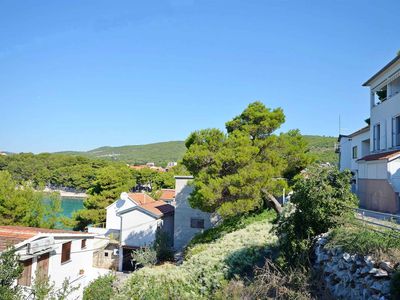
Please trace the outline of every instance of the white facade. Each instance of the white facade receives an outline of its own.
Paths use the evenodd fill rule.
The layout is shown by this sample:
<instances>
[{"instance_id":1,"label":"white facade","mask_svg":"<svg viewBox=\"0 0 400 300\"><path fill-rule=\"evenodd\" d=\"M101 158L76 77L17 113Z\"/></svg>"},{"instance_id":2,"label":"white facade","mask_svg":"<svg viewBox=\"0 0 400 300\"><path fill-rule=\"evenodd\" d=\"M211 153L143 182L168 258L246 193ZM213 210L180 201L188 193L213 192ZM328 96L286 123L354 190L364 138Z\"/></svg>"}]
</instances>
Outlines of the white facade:
<instances>
[{"instance_id":1,"label":"white facade","mask_svg":"<svg viewBox=\"0 0 400 300\"><path fill-rule=\"evenodd\" d=\"M119 230L121 229L121 217L117 214L120 212L133 207L137 205L137 204L130 199L127 193L122 193L119 199L106 208L106 229L110 229Z\"/></svg>"},{"instance_id":2,"label":"white facade","mask_svg":"<svg viewBox=\"0 0 400 300\"><path fill-rule=\"evenodd\" d=\"M121 214L121 232L120 236L121 246L141 247L150 246L154 242L157 228L161 224L162 220L141 211L137 210L131 210Z\"/></svg>"},{"instance_id":3,"label":"white facade","mask_svg":"<svg viewBox=\"0 0 400 300\"><path fill-rule=\"evenodd\" d=\"M34 281L37 274L49 276L50 282L54 283L55 289L60 288L65 279L68 279L71 285L75 287L79 286L79 289L70 294L68 299L81 299L84 287L88 285L90 281L107 272L106 270L101 270L93 268L93 254L94 250L93 245L94 235L86 234L68 234L64 233L50 234L41 233L14 246L22 262L28 262L30 278L30 284L23 286L24 293L29 296L30 286ZM62 262L62 254L63 244L71 243L70 252L70 258L66 261ZM85 246L82 249L83 241Z\"/></svg>"},{"instance_id":4,"label":"white facade","mask_svg":"<svg viewBox=\"0 0 400 300\"><path fill-rule=\"evenodd\" d=\"M175 202L174 240L174 247L177 251L181 251L190 241L195 235L209 228L213 227L217 220L209 213L204 212L198 209L195 209L191 207L188 200L190 195L193 190L189 183L194 178L191 176L175 176L176 183L175 190L176 195Z\"/></svg>"},{"instance_id":5,"label":"white facade","mask_svg":"<svg viewBox=\"0 0 400 300\"><path fill-rule=\"evenodd\" d=\"M400 213L400 202L399 198L400 188L400 56L398 56L362 85L370 88L370 109L369 126L347 136L340 136L340 170L349 169L353 172L355 181L355 190L359 196L361 205L393 213Z\"/></svg>"}]
</instances>

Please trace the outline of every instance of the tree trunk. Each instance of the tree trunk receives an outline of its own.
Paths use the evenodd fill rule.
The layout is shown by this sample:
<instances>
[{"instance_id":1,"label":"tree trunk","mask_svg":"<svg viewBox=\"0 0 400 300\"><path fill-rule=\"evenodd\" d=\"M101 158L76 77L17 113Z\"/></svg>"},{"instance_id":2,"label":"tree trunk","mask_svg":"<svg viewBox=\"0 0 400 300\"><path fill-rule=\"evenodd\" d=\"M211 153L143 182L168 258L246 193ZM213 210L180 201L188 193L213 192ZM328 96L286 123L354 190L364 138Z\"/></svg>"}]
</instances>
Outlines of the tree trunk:
<instances>
[{"instance_id":1,"label":"tree trunk","mask_svg":"<svg viewBox=\"0 0 400 300\"><path fill-rule=\"evenodd\" d=\"M275 197L266 190L264 189L261 190L261 191L263 195L264 200L266 200L272 207L277 213L277 214L281 214L282 212L282 207L281 205Z\"/></svg>"}]
</instances>

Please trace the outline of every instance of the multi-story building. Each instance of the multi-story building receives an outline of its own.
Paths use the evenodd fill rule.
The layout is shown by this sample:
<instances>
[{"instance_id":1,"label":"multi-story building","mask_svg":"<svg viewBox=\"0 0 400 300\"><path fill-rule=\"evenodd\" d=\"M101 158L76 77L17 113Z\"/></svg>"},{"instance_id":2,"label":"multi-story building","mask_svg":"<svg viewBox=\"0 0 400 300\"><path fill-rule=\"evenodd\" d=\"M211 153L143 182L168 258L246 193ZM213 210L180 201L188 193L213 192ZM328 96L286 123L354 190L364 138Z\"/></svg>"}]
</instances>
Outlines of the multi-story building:
<instances>
[{"instance_id":1,"label":"multi-story building","mask_svg":"<svg viewBox=\"0 0 400 300\"><path fill-rule=\"evenodd\" d=\"M360 206L368 209L392 213L400 213L400 203L399 199L400 187L400 55L398 55L362 85L370 88L370 117L366 120L367 126L349 135L339 135L340 151L340 170L350 169L354 174L353 189L360 198Z\"/></svg>"}]
</instances>

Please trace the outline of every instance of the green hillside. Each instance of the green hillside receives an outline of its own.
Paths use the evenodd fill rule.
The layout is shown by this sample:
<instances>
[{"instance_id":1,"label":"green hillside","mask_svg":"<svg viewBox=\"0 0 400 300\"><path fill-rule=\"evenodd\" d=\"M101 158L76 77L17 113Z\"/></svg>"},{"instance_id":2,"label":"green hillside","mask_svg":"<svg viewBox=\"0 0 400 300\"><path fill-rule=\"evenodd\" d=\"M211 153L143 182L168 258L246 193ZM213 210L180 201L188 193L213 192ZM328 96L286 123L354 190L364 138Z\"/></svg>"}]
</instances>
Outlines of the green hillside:
<instances>
[{"instance_id":1,"label":"green hillside","mask_svg":"<svg viewBox=\"0 0 400 300\"><path fill-rule=\"evenodd\" d=\"M148 162L153 162L157 165L165 165L171 161L177 161L182 158L186 148L183 141L170 141L168 142L164 142L141 145L131 145L115 147L106 146L98 148L85 152L72 152L74 151L61 152L64 154L69 154L86 156L91 157L124 162L130 164L144 164Z\"/></svg>"},{"instance_id":2,"label":"green hillside","mask_svg":"<svg viewBox=\"0 0 400 300\"><path fill-rule=\"evenodd\" d=\"M170 141L168 142L164 142L142 145L131 145L116 147L111 147L109 146L97 148L86 152L72 152L74 151L61 152L64 154L81 155L89 157L99 158L116 161L120 161L125 163L138 165L139 164L144 164L148 162L153 162L157 165L165 166L167 162L180 160L183 156L186 148L183 141ZM334 151L334 146L336 142L336 138L334 137L318 136L314 135L304 135L310 146L310 151L316 155L318 162L324 162L337 163L337 155Z\"/></svg>"},{"instance_id":3,"label":"green hillside","mask_svg":"<svg viewBox=\"0 0 400 300\"><path fill-rule=\"evenodd\" d=\"M328 162L334 164L338 164L338 155L335 151L335 146L337 143L337 138L335 137L328 136L308 135L304 135L304 136L308 143L310 148L310 152L316 154L317 162L323 162L321 163Z\"/></svg>"}]
</instances>

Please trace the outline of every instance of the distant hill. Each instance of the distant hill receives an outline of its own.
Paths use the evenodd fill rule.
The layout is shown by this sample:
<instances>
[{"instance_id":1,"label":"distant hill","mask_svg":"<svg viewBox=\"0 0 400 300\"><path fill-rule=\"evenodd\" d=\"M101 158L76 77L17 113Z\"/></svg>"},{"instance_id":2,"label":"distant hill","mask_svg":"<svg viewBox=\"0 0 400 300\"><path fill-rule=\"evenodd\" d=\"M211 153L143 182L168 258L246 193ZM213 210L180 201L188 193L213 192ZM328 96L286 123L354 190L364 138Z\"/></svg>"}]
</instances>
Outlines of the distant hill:
<instances>
[{"instance_id":1,"label":"distant hill","mask_svg":"<svg viewBox=\"0 0 400 300\"><path fill-rule=\"evenodd\" d=\"M307 141L309 143L310 151L316 155L317 161L322 163L327 162L334 164L338 164L338 155L335 151L335 146L337 143L337 137L326 136L310 135L304 135L304 137Z\"/></svg>"},{"instance_id":2,"label":"distant hill","mask_svg":"<svg viewBox=\"0 0 400 300\"><path fill-rule=\"evenodd\" d=\"M166 165L169 161L177 161L181 159L186 149L183 141L171 141L167 142L163 142L141 145L131 145L115 147L106 146L94 149L86 152L68 151L58 153L75 155L79 155L91 157L124 162L130 164L144 164L148 162L153 162L157 165L162 166Z\"/></svg>"},{"instance_id":3,"label":"distant hill","mask_svg":"<svg viewBox=\"0 0 400 300\"><path fill-rule=\"evenodd\" d=\"M109 147L109 146L97 148L86 152L67 151L58 153L77 155L81 155L89 157L100 158L104 159L124 162L130 164L144 164L148 162L153 162L157 165L164 166L170 161L179 161L183 156L186 149L183 141L171 141L167 142L163 142L141 145L131 145L116 147ZM310 135L304 135L310 146L310 151L316 155L318 162L324 162L337 163L338 159L337 155L334 151L334 148L337 138L333 137Z\"/></svg>"}]
</instances>

